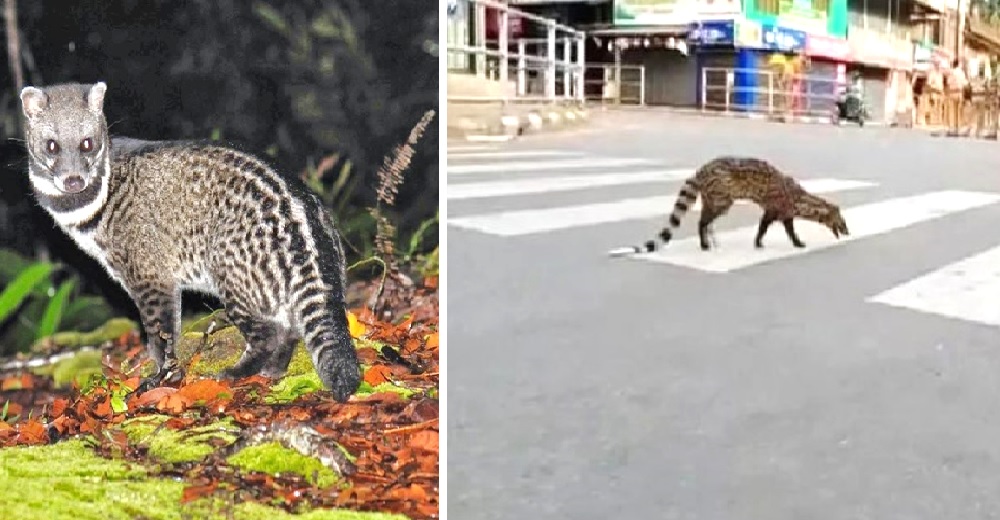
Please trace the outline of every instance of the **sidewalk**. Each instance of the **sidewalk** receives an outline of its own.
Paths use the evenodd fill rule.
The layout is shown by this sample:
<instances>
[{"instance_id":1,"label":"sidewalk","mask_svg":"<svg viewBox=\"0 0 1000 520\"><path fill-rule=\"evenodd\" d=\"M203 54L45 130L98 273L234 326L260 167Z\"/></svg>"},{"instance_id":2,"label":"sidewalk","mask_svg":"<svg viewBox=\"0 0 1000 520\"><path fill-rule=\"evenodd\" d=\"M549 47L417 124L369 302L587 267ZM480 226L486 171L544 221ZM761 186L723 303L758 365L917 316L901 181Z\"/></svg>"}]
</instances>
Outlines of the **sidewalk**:
<instances>
[{"instance_id":1,"label":"sidewalk","mask_svg":"<svg viewBox=\"0 0 1000 520\"><path fill-rule=\"evenodd\" d=\"M485 141L506 141L522 135L551 131L584 123L589 117L587 110L575 107L507 104L506 108L498 103L488 103L478 104L448 101L448 140Z\"/></svg>"}]
</instances>

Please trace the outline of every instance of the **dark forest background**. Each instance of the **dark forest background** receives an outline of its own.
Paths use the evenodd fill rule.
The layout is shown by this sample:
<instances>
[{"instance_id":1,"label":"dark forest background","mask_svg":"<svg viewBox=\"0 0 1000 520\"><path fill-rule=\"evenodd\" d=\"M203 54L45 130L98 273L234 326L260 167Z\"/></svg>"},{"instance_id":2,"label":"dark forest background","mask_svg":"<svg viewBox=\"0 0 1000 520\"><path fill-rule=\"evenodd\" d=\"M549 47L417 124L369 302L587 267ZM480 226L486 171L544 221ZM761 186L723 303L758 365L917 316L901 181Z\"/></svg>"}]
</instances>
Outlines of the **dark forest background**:
<instances>
[{"instance_id":1,"label":"dark forest background","mask_svg":"<svg viewBox=\"0 0 1000 520\"><path fill-rule=\"evenodd\" d=\"M34 258L60 262L83 277L85 290L113 299L116 308L131 312L132 305L95 264L55 228L52 219L36 206L28 188L17 75L18 64L26 85L105 81L108 85L105 107L112 134L148 139L222 139L269 158L278 169L311 179L337 217L351 263L372 255L375 223L367 208L375 205L376 170L427 110L439 107L438 4L432 0L184 0L84 0L5 0L5 14L16 8L16 32L6 15L3 29L6 63L0 102L3 126L0 183L0 247ZM436 249L438 241L438 120L436 116L418 145L392 208L381 208L398 231L397 242L422 254ZM10 59L15 51L19 63Z\"/></svg>"}]
</instances>

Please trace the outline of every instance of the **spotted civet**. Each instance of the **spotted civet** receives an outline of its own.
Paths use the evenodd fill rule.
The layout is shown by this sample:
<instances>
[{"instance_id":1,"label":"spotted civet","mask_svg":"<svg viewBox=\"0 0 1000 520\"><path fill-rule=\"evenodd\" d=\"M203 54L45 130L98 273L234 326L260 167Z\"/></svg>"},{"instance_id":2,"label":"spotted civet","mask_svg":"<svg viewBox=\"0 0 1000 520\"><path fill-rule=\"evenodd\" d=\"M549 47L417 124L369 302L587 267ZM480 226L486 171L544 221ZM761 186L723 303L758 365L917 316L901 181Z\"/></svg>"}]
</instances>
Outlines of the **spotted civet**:
<instances>
[{"instance_id":1,"label":"spotted civet","mask_svg":"<svg viewBox=\"0 0 1000 520\"><path fill-rule=\"evenodd\" d=\"M694 175L686 180L680 190L668 223L658 235L665 244L670 241L684 214L694 205L699 194L703 201L698 227L701 250L710 250L709 238L712 223L727 212L736 200L751 200L764 210L754 241L755 248L763 247L762 240L770 225L776 221L781 221L788 237L794 246L799 248L806 247L795 232L793 221L796 217L821 223L829 228L836 238L849 235L849 231L838 206L805 191L795 179L784 174L767 161L748 157L722 156L713 159L701 166ZM630 246L612 250L609 254L613 256L656 251L656 241L650 240L642 246Z\"/></svg>"},{"instance_id":2,"label":"spotted civet","mask_svg":"<svg viewBox=\"0 0 1000 520\"><path fill-rule=\"evenodd\" d=\"M257 374L274 377L284 375L298 339L303 338L321 379L339 401L344 401L360 386L360 366L350 337L345 309L345 272L341 240L319 198L295 178L281 176L253 155L215 144L177 141L143 141L109 135L103 108L106 85L102 82L91 85L65 84L43 88L25 87L21 93L31 186L38 201L79 247L98 260L113 279L120 283L138 306L151 357L158 370L140 383L140 391L184 377L173 350L180 331L182 289L219 296L229 317L248 342L240 360L220 375L233 378Z\"/></svg>"}]
</instances>

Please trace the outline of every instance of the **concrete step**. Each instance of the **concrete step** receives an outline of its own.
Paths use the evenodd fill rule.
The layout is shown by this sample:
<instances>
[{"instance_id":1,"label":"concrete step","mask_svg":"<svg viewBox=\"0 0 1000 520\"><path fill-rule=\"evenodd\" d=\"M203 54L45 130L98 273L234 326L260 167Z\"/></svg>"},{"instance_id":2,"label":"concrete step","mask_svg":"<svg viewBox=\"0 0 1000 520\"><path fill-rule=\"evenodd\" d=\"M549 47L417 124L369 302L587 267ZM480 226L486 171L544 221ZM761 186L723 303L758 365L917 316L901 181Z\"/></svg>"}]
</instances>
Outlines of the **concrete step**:
<instances>
[{"instance_id":1,"label":"concrete step","mask_svg":"<svg viewBox=\"0 0 1000 520\"><path fill-rule=\"evenodd\" d=\"M572 106L509 103L505 106L499 102L489 103L465 103L448 101L448 129L449 137L466 138L473 136L508 136L512 137L541 132L547 132L584 123L588 118L588 112L584 109Z\"/></svg>"}]
</instances>

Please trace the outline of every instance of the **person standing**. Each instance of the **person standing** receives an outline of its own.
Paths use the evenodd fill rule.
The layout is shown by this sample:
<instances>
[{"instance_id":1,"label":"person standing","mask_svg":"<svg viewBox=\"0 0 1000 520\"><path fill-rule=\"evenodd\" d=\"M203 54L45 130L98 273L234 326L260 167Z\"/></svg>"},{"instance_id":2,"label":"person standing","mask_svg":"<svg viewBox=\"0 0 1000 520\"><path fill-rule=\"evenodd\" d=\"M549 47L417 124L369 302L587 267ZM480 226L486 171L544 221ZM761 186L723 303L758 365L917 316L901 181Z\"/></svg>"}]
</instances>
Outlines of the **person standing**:
<instances>
[{"instance_id":1,"label":"person standing","mask_svg":"<svg viewBox=\"0 0 1000 520\"><path fill-rule=\"evenodd\" d=\"M952 64L951 68L948 72L945 83L947 136L959 136L959 126L964 127L964 116L965 100L967 93L968 81L965 72L961 67L961 60L955 59Z\"/></svg>"}]
</instances>

